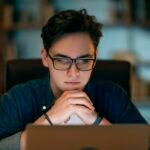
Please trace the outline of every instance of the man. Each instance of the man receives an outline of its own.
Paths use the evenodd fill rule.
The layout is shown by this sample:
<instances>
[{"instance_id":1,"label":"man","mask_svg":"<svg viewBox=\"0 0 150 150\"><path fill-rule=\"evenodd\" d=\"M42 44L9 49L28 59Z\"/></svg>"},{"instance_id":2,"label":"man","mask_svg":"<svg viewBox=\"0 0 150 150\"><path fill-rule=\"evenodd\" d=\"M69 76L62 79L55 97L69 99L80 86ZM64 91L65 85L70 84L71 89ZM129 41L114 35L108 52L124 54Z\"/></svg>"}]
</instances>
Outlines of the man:
<instances>
[{"instance_id":1,"label":"man","mask_svg":"<svg viewBox=\"0 0 150 150\"><path fill-rule=\"evenodd\" d=\"M116 123L147 123L135 107L128 98L127 93L117 85L106 81L89 81L90 76L96 63L97 53L97 48L99 40L102 35L101 30L101 24L96 21L95 18L87 14L86 10L74 11L76 10L68 10L59 13L50 18L44 27L43 27L41 36L43 40L44 47L41 51L41 54L43 65L49 69L49 75L41 79L34 80L17 86L13 88L3 96L0 102L0 139L4 139L0 142L4 144L8 141L11 143L17 143L19 146L19 139L24 142L25 131L22 133L28 123L43 125L62 125L77 124L94 125L92 124L101 125L106 125Z\"/></svg>"}]
</instances>

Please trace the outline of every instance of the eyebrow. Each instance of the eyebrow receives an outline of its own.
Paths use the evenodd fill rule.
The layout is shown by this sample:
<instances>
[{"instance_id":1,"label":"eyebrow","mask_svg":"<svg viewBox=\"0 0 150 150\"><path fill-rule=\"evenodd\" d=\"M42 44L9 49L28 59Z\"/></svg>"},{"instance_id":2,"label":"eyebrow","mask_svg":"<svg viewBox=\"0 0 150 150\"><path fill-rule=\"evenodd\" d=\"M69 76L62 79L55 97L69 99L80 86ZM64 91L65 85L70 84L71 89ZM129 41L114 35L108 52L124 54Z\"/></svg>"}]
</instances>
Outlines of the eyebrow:
<instances>
[{"instance_id":1,"label":"eyebrow","mask_svg":"<svg viewBox=\"0 0 150 150\"><path fill-rule=\"evenodd\" d=\"M92 58L94 56L89 54L85 54L83 55L82 55L76 58ZM66 55L62 54L57 53L59 54L55 54L54 57L59 57L68 58L72 58Z\"/></svg>"}]
</instances>

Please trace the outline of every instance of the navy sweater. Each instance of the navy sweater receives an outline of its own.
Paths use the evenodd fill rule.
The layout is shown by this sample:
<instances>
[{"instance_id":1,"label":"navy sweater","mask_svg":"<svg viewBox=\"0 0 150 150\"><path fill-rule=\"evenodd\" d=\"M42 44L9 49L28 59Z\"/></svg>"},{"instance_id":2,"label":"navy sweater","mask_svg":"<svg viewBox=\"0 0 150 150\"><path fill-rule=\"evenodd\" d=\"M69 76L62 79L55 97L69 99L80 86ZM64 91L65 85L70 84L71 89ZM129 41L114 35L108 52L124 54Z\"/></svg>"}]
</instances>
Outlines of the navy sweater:
<instances>
[{"instance_id":1,"label":"navy sweater","mask_svg":"<svg viewBox=\"0 0 150 150\"><path fill-rule=\"evenodd\" d=\"M50 86L49 85L50 81L48 76L43 78L30 81L24 84L21 84L14 87L2 96L0 100L0 139L7 137L23 130L26 126L28 124L33 122L37 119L43 114L42 110L42 106L46 106L47 108L51 107L55 100ZM90 98L94 105L97 112L101 117L105 117L107 119L112 123L118 124L119 123L146 123L146 122L139 112L128 97L127 93L119 86L111 82L98 80L99 81L90 81L86 86L84 90Z\"/></svg>"}]
</instances>

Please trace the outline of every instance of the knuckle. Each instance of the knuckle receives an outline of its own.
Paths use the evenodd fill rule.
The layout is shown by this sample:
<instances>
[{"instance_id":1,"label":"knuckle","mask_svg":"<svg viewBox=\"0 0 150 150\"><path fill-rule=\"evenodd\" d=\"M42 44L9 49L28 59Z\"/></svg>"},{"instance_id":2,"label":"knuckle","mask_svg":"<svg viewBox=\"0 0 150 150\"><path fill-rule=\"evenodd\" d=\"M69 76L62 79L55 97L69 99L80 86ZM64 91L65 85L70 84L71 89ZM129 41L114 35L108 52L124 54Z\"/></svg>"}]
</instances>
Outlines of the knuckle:
<instances>
[{"instance_id":1,"label":"knuckle","mask_svg":"<svg viewBox=\"0 0 150 150\"><path fill-rule=\"evenodd\" d=\"M68 91L66 91L62 94L65 96L69 95L68 94Z\"/></svg>"},{"instance_id":2,"label":"knuckle","mask_svg":"<svg viewBox=\"0 0 150 150\"><path fill-rule=\"evenodd\" d=\"M68 98L67 101L68 104L71 104L72 101L71 98Z\"/></svg>"},{"instance_id":3,"label":"knuckle","mask_svg":"<svg viewBox=\"0 0 150 150\"><path fill-rule=\"evenodd\" d=\"M69 109L72 110L74 109L74 106L73 105L69 105Z\"/></svg>"}]
</instances>

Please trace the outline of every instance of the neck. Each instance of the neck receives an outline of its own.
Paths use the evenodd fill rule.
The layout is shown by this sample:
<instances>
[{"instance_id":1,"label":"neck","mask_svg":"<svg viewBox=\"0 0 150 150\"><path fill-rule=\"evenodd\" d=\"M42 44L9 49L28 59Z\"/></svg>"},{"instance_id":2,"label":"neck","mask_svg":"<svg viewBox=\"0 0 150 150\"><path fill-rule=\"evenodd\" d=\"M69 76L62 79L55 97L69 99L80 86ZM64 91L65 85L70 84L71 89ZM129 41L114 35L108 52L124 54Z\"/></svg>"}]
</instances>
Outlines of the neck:
<instances>
[{"instance_id":1,"label":"neck","mask_svg":"<svg viewBox=\"0 0 150 150\"><path fill-rule=\"evenodd\" d=\"M56 98L60 97L62 93L62 91L57 89L52 83L50 80L50 84L54 97Z\"/></svg>"}]
</instances>

